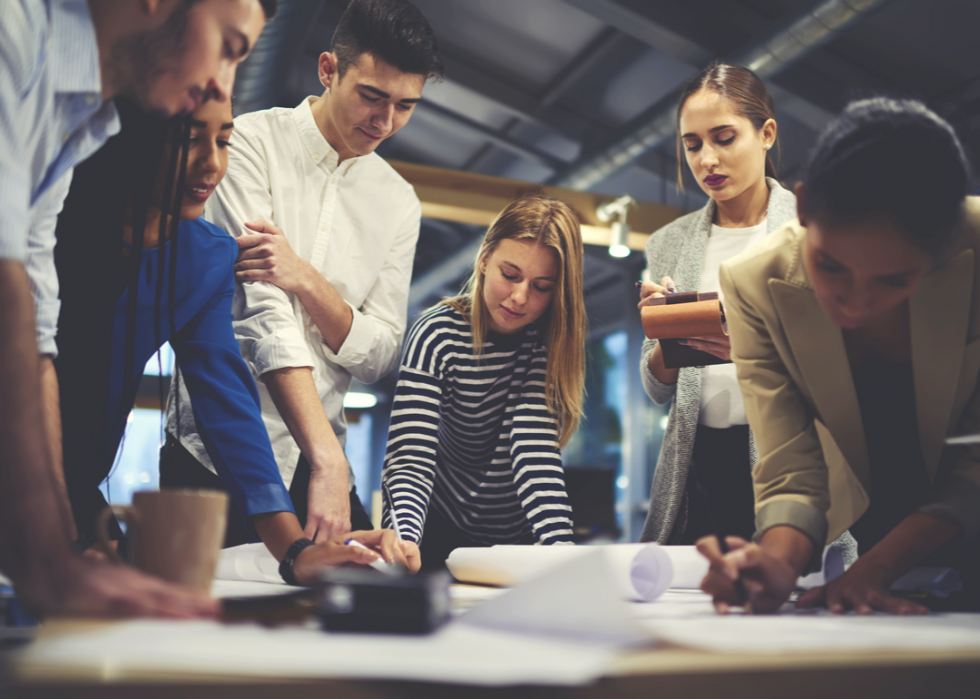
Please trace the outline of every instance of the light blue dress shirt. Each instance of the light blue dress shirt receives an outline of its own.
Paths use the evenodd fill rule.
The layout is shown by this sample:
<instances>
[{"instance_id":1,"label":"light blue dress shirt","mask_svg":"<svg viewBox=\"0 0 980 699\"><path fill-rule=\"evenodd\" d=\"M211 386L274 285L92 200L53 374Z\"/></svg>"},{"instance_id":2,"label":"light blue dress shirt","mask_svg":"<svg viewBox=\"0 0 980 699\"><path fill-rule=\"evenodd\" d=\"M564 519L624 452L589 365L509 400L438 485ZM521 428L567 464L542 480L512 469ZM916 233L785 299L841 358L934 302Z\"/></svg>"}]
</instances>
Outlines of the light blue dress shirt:
<instances>
[{"instance_id":1,"label":"light blue dress shirt","mask_svg":"<svg viewBox=\"0 0 980 699\"><path fill-rule=\"evenodd\" d=\"M55 224L69 187L73 168L100 148L121 126L113 103L103 103L98 48L94 26L86 0L3 0L0 4L0 258L22 261L27 269L36 306L39 352L56 355L55 339L59 309L57 277L54 264Z\"/></svg>"}]
</instances>

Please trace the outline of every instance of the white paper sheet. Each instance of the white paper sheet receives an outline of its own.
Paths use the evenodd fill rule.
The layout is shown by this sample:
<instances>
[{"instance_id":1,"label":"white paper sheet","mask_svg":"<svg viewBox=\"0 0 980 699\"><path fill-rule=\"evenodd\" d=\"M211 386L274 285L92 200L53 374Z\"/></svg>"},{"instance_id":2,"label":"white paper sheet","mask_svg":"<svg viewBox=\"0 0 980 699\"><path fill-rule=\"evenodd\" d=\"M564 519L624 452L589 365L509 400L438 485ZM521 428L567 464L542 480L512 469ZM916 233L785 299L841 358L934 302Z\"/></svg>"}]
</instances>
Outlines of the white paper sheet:
<instances>
[{"instance_id":1,"label":"white paper sheet","mask_svg":"<svg viewBox=\"0 0 980 699\"><path fill-rule=\"evenodd\" d=\"M813 611L796 611L789 607L778 615L690 615L686 617L641 619L641 623L648 626L663 638L682 645L720 652L781 654L791 652L816 652L909 650L980 649L980 614L959 613L901 617L883 614L864 616L854 614L834 615L825 610Z\"/></svg>"},{"instance_id":2,"label":"white paper sheet","mask_svg":"<svg viewBox=\"0 0 980 699\"><path fill-rule=\"evenodd\" d=\"M222 625L214 622L128 621L101 630L42 640L25 649L21 662L38 669L73 669L112 680L143 672L252 677L396 679L497 686L516 684L576 685L591 682L602 675L614 655L614 646L500 631L455 623L428 637L328 633L312 628L265 629L255 625Z\"/></svg>"},{"instance_id":3,"label":"white paper sheet","mask_svg":"<svg viewBox=\"0 0 980 699\"><path fill-rule=\"evenodd\" d=\"M610 553L597 547L585 547L586 555L573 557L461 616L456 623L491 629L514 631L551 637L586 640L621 645L649 644L656 637L649 630L645 630L632 618L628 606L620 597L606 560Z\"/></svg>"},{"instance_id":4,"label":"white paper sheet","mask_svg":"<svg viewBox=\"0 0 980 699\"><path fill-rule=\"evenodd\" d=\"M220 554L215 577L219 580L264 582L268 583L285 584L278 572L278 563L263 543L254 543L223 549Z\"/></svg>"}]
</instances>

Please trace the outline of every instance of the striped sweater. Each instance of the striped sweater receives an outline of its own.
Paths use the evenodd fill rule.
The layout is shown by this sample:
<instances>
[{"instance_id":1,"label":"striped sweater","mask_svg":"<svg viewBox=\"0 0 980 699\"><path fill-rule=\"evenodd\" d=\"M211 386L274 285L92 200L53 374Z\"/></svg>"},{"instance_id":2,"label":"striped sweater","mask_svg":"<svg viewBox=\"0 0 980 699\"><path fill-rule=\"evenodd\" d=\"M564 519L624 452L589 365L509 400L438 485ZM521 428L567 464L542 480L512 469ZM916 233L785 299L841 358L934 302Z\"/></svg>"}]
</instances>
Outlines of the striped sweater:
<instances>
[{"instance_id":1,"label":"striped sweater","mask_svg":"<svg viewBox=\"0 0 980 699\"><path fill-rule=\"evenodd\" d=\"M438 306L425 312L411 329L406 344L392 411L383 476L390 488L403 538L420 542L428 507L433 507L474 541L486 545L515 543L532 533L537 544L571 543L571 511L565 491L556 420L547 409L544 392L547 352L533 325L512 336L490 335L479 360L474 358L470 324L454 308ZM390 526L390 512L384 512L385 526Z\"/></svg>"}]
</instances>

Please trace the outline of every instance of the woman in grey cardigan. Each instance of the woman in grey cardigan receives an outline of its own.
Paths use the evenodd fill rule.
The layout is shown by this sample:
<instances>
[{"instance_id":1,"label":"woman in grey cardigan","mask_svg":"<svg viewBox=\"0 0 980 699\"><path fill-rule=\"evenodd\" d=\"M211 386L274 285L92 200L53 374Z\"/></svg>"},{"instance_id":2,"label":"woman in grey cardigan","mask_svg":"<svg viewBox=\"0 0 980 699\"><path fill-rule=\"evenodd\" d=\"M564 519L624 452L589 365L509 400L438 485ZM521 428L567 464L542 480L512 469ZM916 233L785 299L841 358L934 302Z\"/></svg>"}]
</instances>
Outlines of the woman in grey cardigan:
<instances>
[{"instance_id":1,"label":"woman in grey cardigan","mask_svg":"<svg viewBox=\"0 0 980 699\"><path fill-rule=\"evenodd\" d=\"M743 67L714 63L690 80L683 91L678 109L678 161L682 147L690 170L710 199L706 206L669 224L651 236L646 251L649 280L642 285L640 306L673 291L719 291L718 266L797 216L795 196L777 181L769 152L778 139L773 100L763 82L751 71ZM757 458L732 364L680 369L665 369L658 341L649 339L644 346L640 371L648 395L659 405L673 401L651 491L650 509L640 541L690 545L703 535L718 532L751 538L755 528L751 469ZM692 338L682 343L725 360L731 360L728 337Z\"/></svg>"}]
</instances>

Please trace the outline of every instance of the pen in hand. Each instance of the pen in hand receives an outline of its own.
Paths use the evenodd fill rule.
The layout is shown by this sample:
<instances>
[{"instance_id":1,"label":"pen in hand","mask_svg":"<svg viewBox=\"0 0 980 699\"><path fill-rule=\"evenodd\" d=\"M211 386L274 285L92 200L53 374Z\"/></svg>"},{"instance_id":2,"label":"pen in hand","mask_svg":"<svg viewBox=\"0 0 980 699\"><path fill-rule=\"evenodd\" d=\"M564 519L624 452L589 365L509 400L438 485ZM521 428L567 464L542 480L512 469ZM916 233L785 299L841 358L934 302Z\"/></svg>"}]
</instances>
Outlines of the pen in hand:
<instances>
[{"instance_id":1,"label":"pen in hand","mask_svg":"<svg viewBox=\"0 0 980 699\"><path fill-rule=\"evenodd\" d=\"M738 599L738 604L742 606L747 613L752 613L751 605L748 601L748 595L741 577L740 571L738 575L734 581L734 585ZM730 550L724 537L716 533L715 537L718 543L722 555L726 555Z\"/></svg>"},{"instance_id":2,"label":"pen in hand","mask_svg":"<svg viewBox=\"0 0 980 699\"><path fill-rule=\"evenodd\" d=\"M396 536L399 541L403 541L395 510L393 499L388 485L386 482L382 482L381 486L382 490L382 495L388 508L392 527L395 532Z\"/></svg>"}]
</instances>

